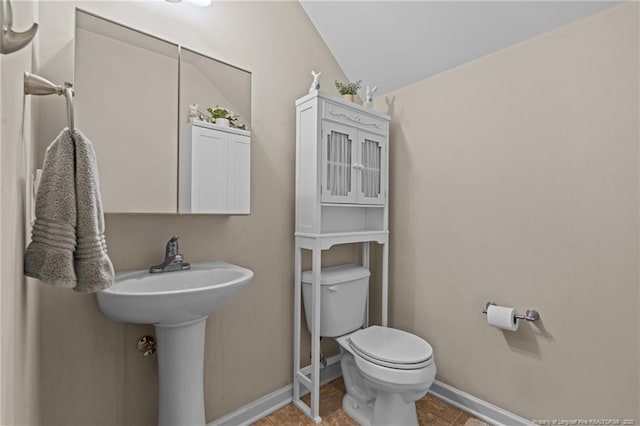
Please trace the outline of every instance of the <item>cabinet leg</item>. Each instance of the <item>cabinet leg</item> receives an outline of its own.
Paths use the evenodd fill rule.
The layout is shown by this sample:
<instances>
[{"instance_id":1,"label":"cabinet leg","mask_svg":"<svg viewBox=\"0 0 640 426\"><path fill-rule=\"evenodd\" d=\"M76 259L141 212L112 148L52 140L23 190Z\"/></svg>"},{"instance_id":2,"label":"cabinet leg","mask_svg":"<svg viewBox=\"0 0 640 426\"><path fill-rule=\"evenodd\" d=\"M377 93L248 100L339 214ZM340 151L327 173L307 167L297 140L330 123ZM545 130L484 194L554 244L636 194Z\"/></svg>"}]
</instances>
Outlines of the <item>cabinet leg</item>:
<instances>
[{"instance_id":1,"label":"cabinet leg","mask_svg":"<svg viewBox=\"0 0 640 426\"><path fill-rule=\"evenodd\" d=\"M363 242L362 245L362 266L370 271L370 242ZM370 298L370 283L367 288L366 303L364 322L364 327L368 327L369 325Z\"/></svg>"},{"instance_id":2,"label":"cabinet leg","mask_svg":"<svg viewBox=\"0 0 640 426\"><path fill-rule=\"evenodd\" d=\"M319 402L320 368L320 322L321 288L321 249L317 244L312 251L312 275L313 279L312 288L312 324L311 347L312 352L311 367L311 379L312 385L310 402L311 414L314 419L319 418Z\"/></svg>"},{"instance_id":3,"label":"cabinet leg","mask_svg":"<svg viewBox=\"0 0 640 426\"><path fill-rule=\"evenodd\" d=\"M295 247L294 262L294 334L293 343L294 347L293 356L293 363L294 367L293 376L293 401L300 401L300 387L298 383L297 374L300 369L300 343L301 338L300 334L301 330L301 267L302 249L296 245Z\"/></svg>"},{"instance_id":4,"label":"cabinet leg","mask_svg":"<svg viewBox=\"0 0 640 426\"><path fill-rule=\"evenodd\" d=\"M382 272L382 322L381 320L383 326L388 326L388 271L389 251L388 242L383 245Z\"/></svg>"}]
</instances>

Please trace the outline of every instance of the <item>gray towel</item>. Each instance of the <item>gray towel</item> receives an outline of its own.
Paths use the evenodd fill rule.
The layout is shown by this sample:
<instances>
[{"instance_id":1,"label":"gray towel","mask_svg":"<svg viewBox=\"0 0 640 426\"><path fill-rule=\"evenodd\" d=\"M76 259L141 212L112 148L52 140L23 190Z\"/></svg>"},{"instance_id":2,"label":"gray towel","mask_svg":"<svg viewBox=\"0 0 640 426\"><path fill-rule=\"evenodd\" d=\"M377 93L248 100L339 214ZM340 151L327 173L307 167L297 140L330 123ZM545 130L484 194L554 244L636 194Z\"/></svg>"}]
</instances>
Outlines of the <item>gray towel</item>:
<instances>
[{"instance_id":1,"label":"gray towel","mask_svg":"<svg viewBox=\"0 0 640 426\"><path fill-rule=\"evenodd\" d=\"M114 270L107 253L106 243L104 235L104 220L99 189L97 165L92 144L83 134L75 129L73 135L65 128L47 150L41 181L36 198L36 218L32 232L32 240L26 250L24 270L26 275L40 280L46 283L66 287L70 287L79 292L93 292L112 286L114 278Z\"/></svg>"}]
</instances>

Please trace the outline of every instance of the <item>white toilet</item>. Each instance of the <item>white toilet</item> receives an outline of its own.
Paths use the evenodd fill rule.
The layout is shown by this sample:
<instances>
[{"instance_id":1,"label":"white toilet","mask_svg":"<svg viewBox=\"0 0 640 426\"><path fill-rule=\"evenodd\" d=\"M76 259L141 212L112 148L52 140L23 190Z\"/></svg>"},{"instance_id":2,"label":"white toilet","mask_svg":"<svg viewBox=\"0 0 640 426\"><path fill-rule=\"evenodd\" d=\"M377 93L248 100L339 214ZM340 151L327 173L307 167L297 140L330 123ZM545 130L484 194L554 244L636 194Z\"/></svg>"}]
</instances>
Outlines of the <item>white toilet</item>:
<instances>
[{"instance_id":1,"label":"white toilet","mask_svg":"<svg viewBox=\"0 0 640 426\"><path fill-rule=\"evenodd\" d=\"M337 338L342 354L341 365L347 394L343 399L343 408L348 415L361 425L400 425L418 425L415 401L423 397L434 381L436 370L432 347L424 340L410 333L387 327L373 326L363 329L370 272L362 266L349 264L323 269L321 273L321 336ZM303 296L308 327L310 324L312 271L307 271L302 274Z\"/></svg>"}]
</instances>

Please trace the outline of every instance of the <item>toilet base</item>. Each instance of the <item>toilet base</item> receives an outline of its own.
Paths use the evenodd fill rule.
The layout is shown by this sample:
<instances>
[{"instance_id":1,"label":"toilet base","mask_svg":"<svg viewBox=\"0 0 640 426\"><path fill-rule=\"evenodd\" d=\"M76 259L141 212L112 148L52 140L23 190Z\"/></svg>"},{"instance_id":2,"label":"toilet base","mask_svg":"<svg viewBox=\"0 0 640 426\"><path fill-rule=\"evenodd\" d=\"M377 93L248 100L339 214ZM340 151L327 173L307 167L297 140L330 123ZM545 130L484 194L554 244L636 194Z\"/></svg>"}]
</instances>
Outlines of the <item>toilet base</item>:
<instances>
[{"instance_id":1,"label":"toilet base","mask_svg":"<svg viewBox=\"0 0 640 426\"><path fill-rule=\"evenodd\" d=\"M367 426L371 425L371 420L373 416L373 406L368 404L359 402L349 394L345 394L342 401L342 405L343 409L348 416L362 426Z\"/></svg>"},{"instance_id":2,"label":"toilet base","mask_svg":"<svg viewBox=\"0 0 640 426\"><path fill-rule=\"evenodd\" d=\"M418 426L415 402L405 403L400 395L391 393L392 394L379 394L373 406L369 404L359 402L354 398L347 394L343 397L342 405L343 409L348 416L362 426L387 426L392 424L399 426Z\"/></svg>"},{"instance_id":3,"label":"toilet base","mask_svg":"<svg viewBox=\"0 0 640 426\"><path fill-rule=\"evenodd\" d=\"M373 409L372 426L394 425L399 426L418 426L418 422L415 402L411 401L407 403L400 394L393 392L378 392Z\"/></svg>"},{"instance_id":4,"label":"toilet base","mask_svg":"<svg viewBox=\"0 0 640 426\"><path fill-rule=\"evenodd\" d=\"M343 351L341 365L347 394L343 397L342 406L346 414L362 426L418 426L415 401L425 395L427 389L405 390L403 391L396 386L381 383L373 378L363 375L356 365L352 354Z\"/></svg>"},{"instance_id":5,"label":"toilet base","mask_svg":"<svg viewBox=\"0 0 640 426\"><path fill-rule=\"evenodd\" d=\"M415 402L424 396L433 382L436 374L436 367L433 361L423 367L411 370L395 369L375 364L355 355L351 350L349 334L336 339L340 346L342 358L341 365L345 386L346 394L343 398L342 407L346 414L362 426L418 426L418 419Z\"/></svg>"}]
</instances>

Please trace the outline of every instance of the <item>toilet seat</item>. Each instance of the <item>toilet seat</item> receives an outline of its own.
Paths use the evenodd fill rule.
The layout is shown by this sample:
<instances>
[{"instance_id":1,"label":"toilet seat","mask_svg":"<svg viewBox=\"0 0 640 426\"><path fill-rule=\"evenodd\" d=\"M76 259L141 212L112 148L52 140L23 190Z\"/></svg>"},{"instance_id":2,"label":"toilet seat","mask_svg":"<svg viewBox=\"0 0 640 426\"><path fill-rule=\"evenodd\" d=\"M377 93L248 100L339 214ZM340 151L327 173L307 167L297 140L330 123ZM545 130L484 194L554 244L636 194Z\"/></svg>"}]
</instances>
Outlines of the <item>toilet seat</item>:
<instances>
[{"instance_id":1,"label":"toilet seat","mask_svg":"<svg viewBox=\"0 0 640 426\"><path fill-rule=\"evenodd\" d=\"M349 346L356 355L374 364L392 369L407 370L414 370L424 368L433 362L433 350L429 343L417 336L403 331L387 327L371 326L351 334L348 338Z\"/></svg>"}]
</instances>

